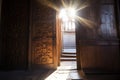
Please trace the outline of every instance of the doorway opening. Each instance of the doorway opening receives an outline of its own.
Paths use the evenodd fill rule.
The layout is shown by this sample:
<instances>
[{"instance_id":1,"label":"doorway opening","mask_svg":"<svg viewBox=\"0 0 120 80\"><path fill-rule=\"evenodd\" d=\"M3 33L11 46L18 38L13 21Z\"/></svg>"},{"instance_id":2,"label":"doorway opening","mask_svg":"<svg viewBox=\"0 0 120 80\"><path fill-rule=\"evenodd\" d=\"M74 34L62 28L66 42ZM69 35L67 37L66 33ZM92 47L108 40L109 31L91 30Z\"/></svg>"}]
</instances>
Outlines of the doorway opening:
<instances>
[{"instance_id":1,"label":"doorway opening","mask_svg":"<svg viewBox=\"0 0 120 80\"><path fill-rule=\"evenodd\" d=\"M76 29L75 21L74 16L75 18L75 10L73 8L70 8L66 9L62 9L59 14L60 16L61 21L60 19L60 24L61 30L60 28L61 32L60 30L61 36L61 46L60 61L60 66L63 66L65 69L65 67L69 69L77 69L77 64L76 49L76 34L75 27Z\"/></svg>"}]
</instances>

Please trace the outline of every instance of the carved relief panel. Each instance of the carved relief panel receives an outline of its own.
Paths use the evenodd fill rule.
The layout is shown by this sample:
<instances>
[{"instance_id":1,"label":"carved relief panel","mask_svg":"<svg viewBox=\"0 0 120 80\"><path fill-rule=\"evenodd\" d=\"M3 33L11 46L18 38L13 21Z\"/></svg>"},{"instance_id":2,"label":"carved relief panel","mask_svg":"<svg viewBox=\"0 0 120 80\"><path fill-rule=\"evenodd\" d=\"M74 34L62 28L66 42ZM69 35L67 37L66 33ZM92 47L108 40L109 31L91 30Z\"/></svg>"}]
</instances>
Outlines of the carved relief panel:
<instances>
[{"instance_id":1,"label":"carved relief panel","mask_svg":"<svg viewBox=\"0 0 120 80\"><path fill-rule=\"evenodd\" d=\"M33 62L36 64L44 64L53 63L53 50L52 43L52 39L47 38L49 39L45 38L43 39L41 39L37 41L33 41L34 45L33 43L33 58L34 56Z\"/></svg>"},{"instance_id":2,"label":"carved relief panel","mask_svg":"<svg viewBox=\"0 0 120 80\"><path fill-rule=\"evenodd\" d=\"M31 33L32 39L32 63L35 64L53 64L54 60L54 46L53 46L55 42L54 40L55 32L55 11L48 7L44 5L43 5L37 1L35 0L33 1L32 2L32 25L31 30L32 28L32 35Z\"/></svg>"}]
</instances>

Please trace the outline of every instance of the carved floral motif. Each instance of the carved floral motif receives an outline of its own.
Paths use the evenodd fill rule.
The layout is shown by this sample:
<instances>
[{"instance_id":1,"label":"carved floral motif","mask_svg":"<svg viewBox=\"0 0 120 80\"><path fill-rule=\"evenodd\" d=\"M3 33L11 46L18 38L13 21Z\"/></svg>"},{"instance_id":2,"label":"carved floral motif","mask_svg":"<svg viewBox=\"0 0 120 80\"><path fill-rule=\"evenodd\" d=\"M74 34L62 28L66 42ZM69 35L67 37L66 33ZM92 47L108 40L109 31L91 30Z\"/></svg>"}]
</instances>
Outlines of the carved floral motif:
<instances>
[{"instance_id":1,"label":"carved floral motif","mask_svg":"<svg viewBox=\"0 0 120 80\"><path fill-rule=\"evenodd\" d=\"M33 4L32 15L32 60L34 64L52 64L53 62L54 57L53 59L54 54L52 53L54 53L53 50L54 52L53 48L53 44L54 40L53 42L54 35L55 21L54 22L55 18L55 14L54 16L55 12L52 9L46 6L44 6L39 3L35 3Z\"/></svg>"}]
</instances>

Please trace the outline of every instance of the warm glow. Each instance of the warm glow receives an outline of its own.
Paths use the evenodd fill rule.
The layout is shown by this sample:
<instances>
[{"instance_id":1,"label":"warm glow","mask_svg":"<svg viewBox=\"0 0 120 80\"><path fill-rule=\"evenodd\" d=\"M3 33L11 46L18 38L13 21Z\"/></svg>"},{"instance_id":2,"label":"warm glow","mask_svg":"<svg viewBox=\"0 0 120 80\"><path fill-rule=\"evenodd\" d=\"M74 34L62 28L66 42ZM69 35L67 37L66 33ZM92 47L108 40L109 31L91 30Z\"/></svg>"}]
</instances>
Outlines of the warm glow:
<instances>
[{"instance_id":1,"label":"warm glow","mask_svg":"<svg viewBox=\"0 0 120 80\"><path fill-rule=\"evenodd\" d=\"M65 21L71 20L75 18L76 13L75 9L70 7L71 8L65 8L60 10L60 14L59 15L62 20Z\"/></svg>"},{"instance_id":2,"label":"warm glow","mask_svg":"<svg viewBox=\"0 0 120 80\"><path fill-rule=\"evenodd\" d=\"M68 8L68 16L71 18L75 18L76 12L74 8Z\"/></svg>"},{"instance_id":3,"label":"warm glow","mask_svg":"<svg viewBox=\"0 0 120 80\"><path fill-rule=\"evenodd\" d=\"M68 18L66 9L61 9L60 14L59 13L60 18L64 21L68 21Z\"/></svg>"},{"instance_id":4,"label":"warm glow","mask_svg":"<svg viewBox=\"0 0 120 80\"><path fill-rule=\"evenodd\" d=\"M58 13L59 11L59 16L62 20L63 22L74 19L74 20L79 22L83 25L88 25L86 27L90 28L94 28L92 27L96 24L94 22L88 19L86 19L82 17L81 16L76 14L77 13L81 14L80 13L80 11L89 6L88 2L89 4L89 0L87 0L84 2L83 2L79 0L61 0L62 6L60 6L64 8L62 9L59 8L61 7L58 7L55 3L48 0L38 0L40 3L50 7L51 8L57 11ZM71 27L74 27L74 23L73 26Z\"/></svg>"},{"instance_id":5,"label":"warm glow","mask_svg":"<svg viewBox=\"0 0 120 80\"><path fill-rule=\"evenodd\" d=\"M73 70L74 68L75 70L75 68L74 64L70 66L66 66L66 63L63 67L63 65L58 67L56 71L55 71L47 77L46 78L45 80L81 80L84 75L82 71Z\"/></svg>"},{"instance_id":6,"label":"warm glow","mask_svg":"<svg viewBox=\"0 0 120 80\"><path fill-rule=\"evenodd\" d=\"M75 31L75 22L76 10L74 8L68 7L70 8L65 8L60 10L59 16L62 22L61 25L62 23L63 31Z\"/></svg>"},{"instance_id":7,"label":"warm glow","mask_svg":"<svg viewBox=\"0 0 120 80\"><path fill-rule=\"evenodd\" d=\"M70 70L61 70L61 67L57 67L59 68L55 71L49 76L44 80L72 80L68 78L69 74L70 74ZM71 66L67 66L68 69L68 67L71 68ZM64 65L64 67L65 67L65 66Z\"/></svg>"}]
</instances>

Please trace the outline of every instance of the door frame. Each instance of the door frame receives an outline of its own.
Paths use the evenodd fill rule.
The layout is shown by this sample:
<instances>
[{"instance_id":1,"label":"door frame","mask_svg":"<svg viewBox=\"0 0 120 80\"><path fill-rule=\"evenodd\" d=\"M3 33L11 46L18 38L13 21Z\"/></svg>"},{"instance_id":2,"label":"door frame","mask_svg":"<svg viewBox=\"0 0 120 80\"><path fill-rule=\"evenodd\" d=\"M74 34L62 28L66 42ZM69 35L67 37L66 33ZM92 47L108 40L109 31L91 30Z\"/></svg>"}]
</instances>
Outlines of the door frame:
<instances>
[{"instance_id":1,"label":"door frame","mask_svg":"<svg viewBox=\"0 0 120 80\"><path fill-rule=\"evenodd\" d=\"M57 58L56 62L57 60L57 65L60 66L60 58L62 51L62 39L61 35L62 37L61 28L61 20L59 18L59 14L60 13L56 12L56 48ZM80 56L79 43L78 45L79 41L79 37L78 33L79 35L79 30L78 29L80 28L77 28L79 24L78 25L76 21L75 24L76 25L75 28L75 34L76 38L75 36L76 44L76 57L77 61L76 59L77 64L76 62L77 68L77 70L81 70L81 63ZM79 54L78 55L78 53L79 53Z\"/></svg>"},{"instance_id":2,"label":"door frame","mask_svg":"<svg viewBox=\"0 0 120 80\"><path fill-rule=\"evenodd\" d=\"M57 60L57 66L60 66L60 54L62 53L61 49L62 51L62 45L61 32L61 23L60 25L61 22L59 18L59 14L60 13L56 12L56 49L57 57L56 62Z\"/></svg>"}]
</instances>

